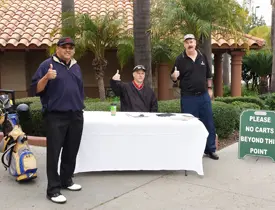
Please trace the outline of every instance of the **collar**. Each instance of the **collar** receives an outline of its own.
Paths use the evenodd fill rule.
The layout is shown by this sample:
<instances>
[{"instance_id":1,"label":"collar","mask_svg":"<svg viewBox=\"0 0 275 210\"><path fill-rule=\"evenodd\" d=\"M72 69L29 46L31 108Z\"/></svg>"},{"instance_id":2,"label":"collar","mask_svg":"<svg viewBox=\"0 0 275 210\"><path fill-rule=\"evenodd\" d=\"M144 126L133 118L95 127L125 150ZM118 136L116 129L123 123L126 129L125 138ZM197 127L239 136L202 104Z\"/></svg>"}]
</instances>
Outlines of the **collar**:
<instances>
[{"instance_id":1,"label":"collar","mask_svg":"<svg viewBox=\"0 0 275 210\"><path fill-rule=\"evenodd\" d=\"M63 65L67 67L67 68L71 68L73 65L77 63L77 62L73 57L67 65L66 62L61 59L60 59L55 53L52 57L54 61Z\"/></svg>"},{"instance_id":2,"label":"collar","mask_svg":"<svg viewBox=\"0 0 275 210\"><path fill-rule=\"evenodd\" d=\"M185 57L190 57L186 54L186 50L185 49L182 53L182 57L184 58ZM202 53L198 50L196 48L197 53L197 57L202 56Z\"/></svg>"},{"instance_id":3,"label":"collar","mask_svg":"<svg viewBox=\"0 0 275 210\"><path fill-rule=\"evenodd\" d=\"M144 87L144 83L140 84L142 85L137 84L134 80L132 82L135 87L139 90L140 90Z\"/></svg>"}]
</instances>

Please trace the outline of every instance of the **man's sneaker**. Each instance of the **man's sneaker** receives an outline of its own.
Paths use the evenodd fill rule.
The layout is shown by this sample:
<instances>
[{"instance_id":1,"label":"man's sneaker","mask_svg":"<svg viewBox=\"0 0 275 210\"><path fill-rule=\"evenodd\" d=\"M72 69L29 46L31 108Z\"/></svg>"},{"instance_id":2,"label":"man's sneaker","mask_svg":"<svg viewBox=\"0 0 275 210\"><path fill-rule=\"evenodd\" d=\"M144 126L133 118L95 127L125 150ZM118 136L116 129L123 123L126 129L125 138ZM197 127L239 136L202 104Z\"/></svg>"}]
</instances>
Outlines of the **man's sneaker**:
<instances>
[{"instance_id":1,"label":"man's sneaker","mask_svg":"<svg viewBox=\"0 0 275 210\"><path fill-rule=\"evenodd\" d=\"M71 184L70 186L64 186L61 188L66 189L67 189L71 191L80 191L82 189L81 185L77 184L73 184L75 183Z\"/></svg>"},{"instance_id":2,"label":"man's sneaker","mask_svg":"<svg viewBox=\"0 0 275 210\"><path fill-rule=\"evenodd\" d=\"M52 194L47 194L47 198L53 202L55 203L62 204L66 203L67 200L65 196L60 193L56 193Z\"/></svg>"}]
</instances>

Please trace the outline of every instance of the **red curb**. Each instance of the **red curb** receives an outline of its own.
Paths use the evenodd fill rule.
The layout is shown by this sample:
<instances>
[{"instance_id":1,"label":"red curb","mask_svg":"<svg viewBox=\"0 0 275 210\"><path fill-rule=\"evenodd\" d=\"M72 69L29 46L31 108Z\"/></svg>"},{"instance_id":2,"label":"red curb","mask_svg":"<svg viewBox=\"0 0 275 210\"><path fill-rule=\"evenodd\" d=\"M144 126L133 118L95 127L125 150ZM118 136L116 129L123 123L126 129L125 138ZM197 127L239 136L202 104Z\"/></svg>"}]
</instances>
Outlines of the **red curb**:
<instances>
[{"instance_id":1,"label":"red curb","mask_svg":"<svg viewBox=\"0 0 275 210\"><path fill-rule=\"evenodd\" d=\"M32 136L27 136L28 140L28 144L35 146L46 147L46 137ZM0 137L2 140L3 136L3 134L1 131L0 133Z\"/></svg>"}]
</instances>

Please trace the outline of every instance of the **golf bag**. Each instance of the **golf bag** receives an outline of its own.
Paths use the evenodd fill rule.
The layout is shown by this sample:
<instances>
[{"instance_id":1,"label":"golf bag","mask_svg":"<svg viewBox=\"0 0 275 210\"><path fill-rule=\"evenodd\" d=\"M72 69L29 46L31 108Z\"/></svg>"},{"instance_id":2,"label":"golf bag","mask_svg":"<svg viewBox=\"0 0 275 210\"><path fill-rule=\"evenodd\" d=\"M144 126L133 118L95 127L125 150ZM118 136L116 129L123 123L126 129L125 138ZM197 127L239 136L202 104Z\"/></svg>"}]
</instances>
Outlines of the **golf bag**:
<instances>
[{"instance_id":1,"label":"golf bag","mask_svg":"<svg viewBox=\"0 0 275 210\"><path fill-rule=\"evenodd\" d=\"M15 109L14 91L0 90L0 92L13 93L13 102L7 94L0 95L0 125L2 125L3 137L2 141L0 143L0 151L2 154L1 161L5 168L11 175L15 177L17 182L33 179L37 177L37 166L36 159L34 155L30 150L28 143L26 134L23 132L21 127L19 123L19 118L18 111L28 111L28 105L24 104L21 104Z\"/></svg>"}]
</instances>

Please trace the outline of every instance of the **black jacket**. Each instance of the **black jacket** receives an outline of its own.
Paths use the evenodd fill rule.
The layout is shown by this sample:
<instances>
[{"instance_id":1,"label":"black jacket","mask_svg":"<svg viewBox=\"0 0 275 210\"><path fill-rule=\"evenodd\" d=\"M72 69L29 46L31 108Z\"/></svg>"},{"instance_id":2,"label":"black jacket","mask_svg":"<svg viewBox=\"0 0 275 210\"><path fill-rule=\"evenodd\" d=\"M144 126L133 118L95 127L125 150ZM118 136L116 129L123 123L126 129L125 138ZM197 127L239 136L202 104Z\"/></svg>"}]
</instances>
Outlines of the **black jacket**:
<instances>
[{"instance_id":1,"label":"black jacket","mask_svg":"<svg viewBox=\"0 0 275 210\"><path fill-rule=\"evenodd\" d=\"M158 103L153 90L151 88L144 85L142 89L138 90L132 82L125 83L120 81L116 81L111 79L110 82L111 87L116 96L120 97L121 106L120 110L122 111L131 112L157 112L158 110Z\"/></svg>"}]
</instances>

